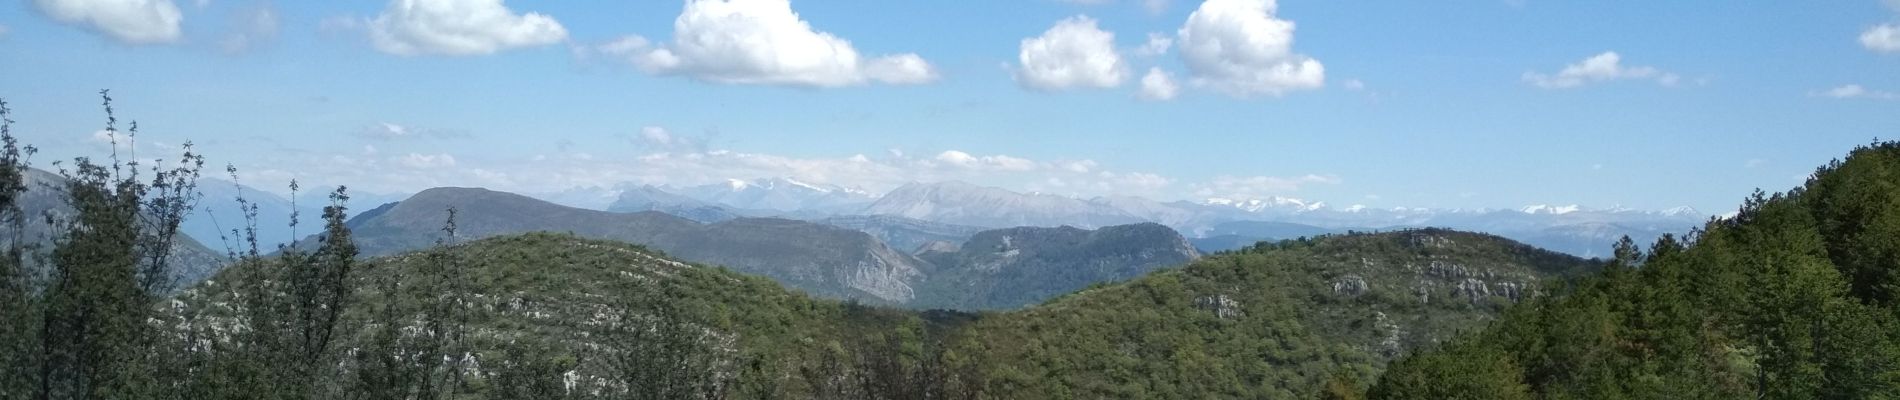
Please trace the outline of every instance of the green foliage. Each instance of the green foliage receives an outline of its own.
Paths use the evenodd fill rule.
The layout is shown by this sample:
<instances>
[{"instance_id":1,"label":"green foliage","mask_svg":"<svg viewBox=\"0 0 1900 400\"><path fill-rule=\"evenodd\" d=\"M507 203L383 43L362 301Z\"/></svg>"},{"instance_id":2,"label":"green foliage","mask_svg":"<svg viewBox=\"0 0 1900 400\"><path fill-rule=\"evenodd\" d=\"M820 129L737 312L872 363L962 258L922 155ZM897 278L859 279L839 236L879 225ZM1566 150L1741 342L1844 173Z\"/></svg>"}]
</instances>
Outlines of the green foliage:
<instances>
[{"instance_id":1,"label":"green foliage","mask_svg":"<svg viewBox=\"0 0 1900 400\"><path fill-rule=\"evenodd\" d=\"M12 134L11 111L5 101L0 100L0 231L7 234L0 236L0 399L22 399L31 397L37 385L38 345L40 310L27 257L32 248L25 233L26 216L19 202L28 189L25 179L28 167L27 159L35 150L29 146L23 148Z\"/></svg>"},{"instance_id":2,"label":"green foliage","mask_svg":"<svg viewBox=\"0 0 1900 400\"><path fill-rule=\"evenodd\" d=\"M1602 274L1586 279L1562 295L1517 308L1466 345L1418 354L1396 364L1372 391L1413 395L1493 383L1490 375L1430 375L1472 356L1458 351L1499 353L1512 362L1519 381L1540 398L1778 398L1900 398L1900 325L1896 325L1893 286L1900 267L1900 185L1900 143L1887 142L1856 149L1848 158L1821 168L1805 187L1781 194L1754 193L1733 218L1712 220L1704 230L1684 241L1664 236L1645 255L1627 240L1616 248L1617 259Z\"/></svg>"},{"instance_id":3,"label":"green foliage","mask_svg":"<svg viewBox=\"0 0 1900 400\"><path fill-rule=\"evenodd\" d=\"M1421 355L1397 361L1381 376L1379 383L1369 394L1369 399L1468 399L1472 400L1489 399L1502 400L1531 399L1529 387L1522 383L1521 369L1514 364L1508 354L1494 350L1465 345L1452 345Z\"/></svg>"},{"instance_id":4,"label":"green foliage","mask_svg":"<svg viewBox=\"0 0 1900 400\"><path fill-rule=\"evenodd\" d=\"M183 154L169 169L161 159L146 172L137 161L122 162L116 151L104 166L82 157L74 160L73 170L61 170L64 179L57 188L71 212L46 217L57 230L52 249L34 262L46 268L44 278L35 280L27 273L23 222L16 202L26 190L24 155L33 150L20 150L12 137L10 113L0 112L4 127L3 190L9 234L4 288L9 310L2 323L10 353L5 368L6 397L69 398L118 398L153 397L164 383L159 380L168 354L157 345L155 327L147 323L174 276L170 262L179 223L195 199L193 188L203 161L186 146ZM108 93L101 91L107 121L104 132L114 141L136 139L138 124L120 132Z\"/></svg>"},{"instance_id":5,"label":"green foliage","mask_svg":"<svg viewBox=\"0 0 1900 400\"><path fill-rule=\"evenodd\" d=\"M956 352L971 355L988 394L1003 398L1309 398L1319 394L1330 380L1370 381L1387 361L1412 349L1428 348L1465 330L1477 329L1498 315L1493 303L1534 297L1545 281L1593 268L1590 262L1524 247L1492 236L1441 230L1415 230L1376 234L1343 235L1268 244L1203 259L1182 268L1156 273L1130 282L1091 289L1017 312L992 315L971 326Z\"/></svg>"}]
</instances>

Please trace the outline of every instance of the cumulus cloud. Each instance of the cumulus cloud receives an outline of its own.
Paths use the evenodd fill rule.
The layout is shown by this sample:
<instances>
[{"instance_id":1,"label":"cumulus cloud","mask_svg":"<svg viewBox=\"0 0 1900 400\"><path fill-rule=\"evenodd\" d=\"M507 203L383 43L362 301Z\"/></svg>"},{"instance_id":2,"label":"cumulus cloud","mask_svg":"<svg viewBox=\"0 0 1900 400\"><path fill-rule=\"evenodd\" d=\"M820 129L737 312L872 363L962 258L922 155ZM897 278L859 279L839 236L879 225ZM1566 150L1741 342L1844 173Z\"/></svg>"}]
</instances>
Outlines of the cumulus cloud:
<instances>
[{"instance_id":1,"label":"cumulus cloud","mask_svg":"<svg viewBox=\"0 0 1900 400\"><path fill-rule=\"evenodd\" d=\"M1900 99L1900 93L1878 90L1871 90L1857 84L1847 84L1823 91L1812 93L1812 95L1839 99L1862 99L1891 100Z\"/></svg>"},{"instance_id":2,"label":"cumulus cloud","mask_svg":"<svg viewBox=\"0 0 1900 400\"><path fill-rule=\"evenodd\" d=\"M873 82L896 85L929 83L939 78L935 68L920 56L910 53L863 58L848 40L815 29L792 9L789 0L689 0L674 24L674 38L671 43L658 44L641 37L631 36L598 46L590 51L628 60L641 69L655 74L675 74L715 83L830 87L855 86Z\"/></svg>"},{"instance_id":3,"label":"cumulus cloud","mask_svg":"<svg viewBox=\"0 0 1900 400\"><path fill-rule=\"evenodd\" d=\"M177 42L182 36L181 26L183 16L175 3L170 0L34 0L35 5L42 13L59 22L86 28L125 44L156 44Z\"/></svg>"},{"instance_id":4,"label":"cumulus cloud","mask_svg":"<svg viewBox=\"0 0 1900 400\"><path fill-rule=\"evenodd\" d=\"M1577 63L1571 64L1554 74L1527 72L1523 75L1523 80L1536 86L1549 89L1562 89L1579 87L1587 84L1623 80L1652 80L1664 86L1673 86L1680 81L1680 76L1648 66L1626 66L1621 63L1621 55L1612 51L1606 51Z\"/></svg>"},{"instance_id":5,"label":"cumulus cloud","mask_svg":"<svg viewBox=\"0 0 1900 400\"><path fill-rule=\"evenodd\" d=\"M995 155L978 157L961 151L953 150L941 152L934 160L958 168L1003 171L1029 171L1038 169L1038 163L1031 160L1004 155Z\"/></svg>"},{"instance_id":6,"label":"cumulus cloud","mask_svg":"<svg viewBox=\"0 0 1900 400\"><path fill-rule=\"evenodd\" d=\"M1242 98L1258 95L1279 96L1291 91L1321 88L1324 84L1324 66L1317 60L1292 52L1294 22L1276 18L1277 5L1274 0L1208 0L1189 16L1187 22L1178 30L1176 44L1182 59L1191 73L1190 83Z\"/></svg>"},{"instance_id":7,"label":"cumulus cloud","mask_svg":"<svg viewBox=\"0 0 1900 400\"><path fill-rule=\"evenodd\" d=\"M1050 91L1077 88L1108 88L1118 86L1129 76L1128 68L1114 46L1114 33L1098 29L1096 20L1086 16L1075 16L1059 21L1040 36L1023 39L1020 46L1016 76L1018 82L1028 89Z\"/></svg>"},{"instance_id":8,"label":"cumulus cloud","mask_svg":"<svg viewBox=\"0 0 1900 400\"><path fill-rule=\"evenodd\" d=\"M1882 24L1868 29L1860 35L1859 40L1864 47L1875 52L1888 53L1900 52L1900 25L1890 24Z\"/></svg>"},{"instance_id":9,"label":"cumulus cloud","mask_svg":"<svg viewBox=\"0 0 1900 400\"><path fill-rule=\"evenodd\" d=\"M466 56L493 54L506 49L550 45L564 41L568 34L565 28L552 17L537 13L519 14L507 8L501 0L391 0L386 9L375 18L364 23L375 48L386 53L405 56L418 55Z\"/></svg>"},{"instance_id":10,"label":"cumulus cloud","mask_svg":"<svg viewBox=\"0 0 1900 400\"><path fill-rule=\"evenodd\" d=\"M1151 67L1141 80L1141 88L1138 96L1143 99L1161 101L1171 100L1177 96L1179 88L1170 74L1158 68Z\"/></svg>"}]
</instances>

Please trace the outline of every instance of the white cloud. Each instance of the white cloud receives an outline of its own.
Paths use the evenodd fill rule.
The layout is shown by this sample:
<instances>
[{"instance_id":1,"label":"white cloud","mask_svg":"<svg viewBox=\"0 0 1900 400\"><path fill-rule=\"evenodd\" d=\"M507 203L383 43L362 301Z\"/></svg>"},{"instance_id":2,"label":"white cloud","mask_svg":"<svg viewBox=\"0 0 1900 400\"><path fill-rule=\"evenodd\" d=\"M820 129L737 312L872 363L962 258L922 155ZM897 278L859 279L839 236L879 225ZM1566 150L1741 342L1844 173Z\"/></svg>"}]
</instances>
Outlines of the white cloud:
<instances>
[{"instance_id":1,"label":"white cloud","mask_svg":"<svg viewBox=\"0 0 1900 400\"><path fill-rule=\"evenodd\" d=\"M172 0L34 0L39 10L56 21L84 27L126 44L149 44L170 43L178 41L182 37L181 25L183 17L177 5Z\"/></svg>"},{"instance_id":2,"label":"white cloud","mask_svg":"<svg viewBox=\"0 0 1900 400\"><path fill-rule=\"evenodd\" d=\"M234 11L231 15L231 26L219 42L221 49L228 53L240 53L268 45L276 39L280 30L280 23L278 15L274 9L268 6L258 6L246 9Z\"/></svg>"},{"instance_id":3,"label":"white cloud","mask_svg":"<svg viewBox=\"0 0 1900 400\"><path fill-rule=\"evenodd\" d=\"M505 6L501 0L391 0L386 9L374 19L366 22L372 44L381 52L398 55L432 55L463 56L492 54L506 49L550 45L564 41L568 34L565 28L552 17L537 13L518 14Z\"/></svg>"},{"instance_id":4,"label":"white cloud","mask_svg":"<svg viewBox=\"0 0 1900 400\"><path fill-rule=\"evenodd\" d=\"M1162 101L1173 100L1178 94L1178 87L1171 75L1157 67L1151 67L1141 80L1141 88L1138 95L1141 99Z\"/></svg>"},{"instance_id":5,"label":"white cloud","mask_svg":"<svg viewBox=\"0 0 1900 400\"><path fill-rule=\"evenodd\" d=\"M10 28L4 24L0 24L0 39L5 39L10 32Z\"/></svg>"},{"instance_id":6,"label":"white cloud","mask_svg":"<svg viewBox=\"0 0 1900 400\"><path fill-rule=\"evenodd\" d=\"M1114 46L1114 33L1098 29L1096 20L1086 16L1075 16L1059 21L1040 36L1023 39L1020 44L1016 80L1026 88L1049 91L1077 88L1108 88L1118 86L1129 76L1128 68Z\"/></svg>"},{"instance_id":7,"label":"white cloud","mask_svg":"<svg viewBox=\"0 0 1900 400\"><path fill-rule=\"evenodd\" d=\"M1038 163L1030 160L1004 155L983 156L979 157L958 150L946 150L933 159L946 165L959 168L1004 171L1029 171L1038 169Z\"/></svg>"},{"instance_id":8,"label":"white cloud","mask_svg":"<svg viewBox=\"0 0 1900 400\"><path fill-rule=\"evenodd\" d=\"M1890 53L1900 52L1900 25L1890 24L1883 24L1870 28L1860 35L1859 40L1864 47L1875 52Z\"/></svg>"},{"instance_id":9,"label":"white cloud","mask_svg":"<svg viewBox=\"0 0 1900 400\"><path fill-rule=\"evenodd\" d=\"M1673 73L1669 73L1650 66L1626 66L1621 63L1621 55L1612 51L1607 51L1588 58L1578 63L1571 64L1554 74L1527 72L1522 75L1523 80L1536 86L1549 89L1560 89L1580 87L1587 84L1621 80L1652 80L1664 86L1672 86L1680 82L1680 77Z\"/></svg>"},{"instance_id":10,"label":"white cloud","mask_svg":"<svg viewBox=\"0 0 1900 400\"><path fill-rule=\"evenodd\" d=\"M424 138L443 139L465 139L474 136L466 132L418 127L388 122L379 122L355 132L357 136L369 139L386 140L420 139Z\"/></svg>"},{"instance_id":11,"label":"white cloud","mask_svg":"<svg viewBox=\"0 0 1900 400\"><path fill-rule=\"evenodd\" d=\"M834 157L802 157L724 150L647 149L641 152L616 154L567 152L475 161L440 153L357 149L353 148L340 153L274 153L266 165L238 165L250 177L292 171L313 187L344 184L368 193L409 193L437 186L479 186L520 193L550 193L578 187L614 187L625 183L687 185L714 183L736 178L795 177L805 182L842 185L880 193L911 182L967 181L980 184L1082 197L1105 195L1133 195L1175 200L1185 193L1174 178L1140 171L1119 171L1095 161L1083 159L1044 160L997 154L975 154L959 150L940 150L921 155L871 155L847 153ZM598 146L575 145L589 150L612 151ZM1065 183L1059 187L1047 183L1051 178ZM668 132L674 141L681 139L677 132Z\"/></svg>"},{"instance_id":12,"label":"white cloud","mask_svg":"<svg viewBox=\"0 0 1900 400\"><path fill-rule=\"evenodd\" d=\"M1208 0L1192 13L1177 33L1176 45L1191 74L1191 83L1242 98L1258 95L1280 96L1290 91L1318 88L1324 86L1324 68L1320 62L1307 56L1292 53L1294 22L1276 18L1277 5L1274 0Z\"/></svg>"},{"instance_id":13,"label":"white cloud","mask_svg":"<svg viewBox=\"0 0 1900 400\"><path fill-rule=\"evenodd\" d=\"M673 144L674 140L673 136L662 127L652 126L642 128L641 133L641 138L649 142L660 145L669 145Z\"/></svg>"},{"instance_id":14,"label":"white cloud","mask_svg":"<svg viewBox=\"0 0 1900 400\"><path fill-rule=\"evenodd\" d=\"M1858 84L1848 84L1823 91L1812 93L1812 95L1840 99L1865 99L1888 100L1900 99L1900 93L1885 91L1868 89Z\"/></svg>"},{"instance_id":15,"label":"white cloud","mask_svg":"<svg viewBox=\"0 0 1900 400\"><path fill-rule=\"evenodd\" d=\"M1366 87L1363 81L1356 79L1348 79L1341 84L1346 89L1352 91L1362 91L1366 89Z\"/></svg>"},{"instance_id":16,"label":"white cloud","mask_svg":"<svg viewBox=\"0 0 1900 400\"><path fill-rule=\"evenodd\" d=\"M416 153L411 153L394 159L400 165L411 168L422 169L440 168L453 167L457 165L456 159L452 156L448 154L438 154L428 155Z\"/></svg>"},{"instance_id":17,"label":"white cloud","mask_svg":"<svg viewBox=\"0 0 1900 400\"><path fill-rule=\"evenodd\" d=\"M848 40L816 30L792 10L789 0L690 0L674 22L674 42L662 46L638 37L630 37L600 46L596 50L604 54L620 57L651 73L682 75L715 83L832 87L851 86L874 82L889 84L920 84L934 81L939 77L934 68L919 55L906 53L864 59Z\"/></svg>"}]
</instances>

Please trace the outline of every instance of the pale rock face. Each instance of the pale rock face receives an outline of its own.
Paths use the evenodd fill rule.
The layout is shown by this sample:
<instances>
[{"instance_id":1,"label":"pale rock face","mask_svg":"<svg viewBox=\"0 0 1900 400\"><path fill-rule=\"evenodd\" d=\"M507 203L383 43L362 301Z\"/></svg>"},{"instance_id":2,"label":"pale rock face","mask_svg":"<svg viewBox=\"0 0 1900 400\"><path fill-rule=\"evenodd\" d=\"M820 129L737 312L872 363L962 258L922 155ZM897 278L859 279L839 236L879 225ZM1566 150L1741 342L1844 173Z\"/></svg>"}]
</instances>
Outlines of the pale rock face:
<instances>
[{"instance_id":1,"label":"pale rock face","mask_svg":"<svg viewBox=\"0 0 1900 400\"><path fill-rule=\"evenodd\" d=\"M878 249L873 249L874 253L888 253L859 262L851 275L846 278L845 283L847 287L859 290L893 303L907 303L915 299L915 292L911 285L912 281L924 275L916 266L905 263L893 263L886 260L901 260L891 249L880 245Z\"/></svg>"},{"instance_id":2,"label":"pale rock face","mask_svg":"<svg viewBox=\"0 0 1900 400\"><path fill-rule=\"evenodd\" d=\"M1346 275L1335 281L1332 285L1333 292L1356 297L1365 293L1370 289L1367 283L1362 277L1355 275Z\"/></svg>"},{"instance_id":3,"label":"pale rock face","mask_svg":"<svg viewBox=\"0 0 1900 400\"><path fill-rule=\"evenodd\" d=\"M1213 312L1217 318L1224 319L1228 319L1239 318L1245 315L1242 304L1239 301L1235 300L1224 294L1198 297L1195 300L1196 307Z\"/></svg>"}]
</instances>

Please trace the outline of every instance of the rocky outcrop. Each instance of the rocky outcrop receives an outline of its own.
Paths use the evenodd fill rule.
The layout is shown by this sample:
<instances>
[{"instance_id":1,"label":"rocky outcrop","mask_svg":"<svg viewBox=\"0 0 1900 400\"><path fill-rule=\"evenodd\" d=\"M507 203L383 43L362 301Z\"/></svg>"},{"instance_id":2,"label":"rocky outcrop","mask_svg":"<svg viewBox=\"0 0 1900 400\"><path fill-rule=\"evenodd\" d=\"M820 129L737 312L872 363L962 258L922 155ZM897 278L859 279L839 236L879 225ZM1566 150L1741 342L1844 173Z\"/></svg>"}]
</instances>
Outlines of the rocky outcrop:
<instances>
[{"instance_id":1,"label":"rocky outcrop","mask_svg":"<svg viewBox=\"0 0 1900 400\"><path fill-rule=\"evenodd\" d=\"M1241 303L1224 294L1217 295L1197 297L1194 302L1197 308L1211 312L1219 319L1233 319L1245 316Z\"/></svg>"}]
</instances>

